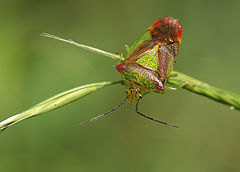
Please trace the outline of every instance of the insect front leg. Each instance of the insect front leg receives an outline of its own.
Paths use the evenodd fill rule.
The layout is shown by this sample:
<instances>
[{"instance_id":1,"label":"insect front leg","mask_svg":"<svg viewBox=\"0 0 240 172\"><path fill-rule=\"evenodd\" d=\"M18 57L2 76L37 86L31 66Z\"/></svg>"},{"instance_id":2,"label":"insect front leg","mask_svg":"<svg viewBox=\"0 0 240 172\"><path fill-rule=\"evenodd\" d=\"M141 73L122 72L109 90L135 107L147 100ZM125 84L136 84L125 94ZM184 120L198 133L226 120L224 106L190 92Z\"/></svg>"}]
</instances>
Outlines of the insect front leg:
<instances>
[{"instance_id":1,"label":"insect front leg","mask_svg":"<svg viewBox=\"0 0 240 172\"><path fill-rule=\"evenodd\" d=\"M184 82L179 85L175 87L172 87L165 85L165 89L172 90L174 90L175 91L180 89L186 86L188 86L195 87L196 85L190 83Z\"/></svg>"},{"instance_id":2,"label":"insect front leg","mask_svg":"<svg viewBox=\"0 0 240 172\"><path fill-rule=\"evenodd\" d=\"M165 85L164 88L168 90L176 91L178 88L169 86L167 85Z\"/></svg>"},{"instance_id":3,"label":"insect front leg","mask_svg":"<svg viewBox=\"0 0 240 172\"><path fill-rule=\"evenodd\" d=\"M130 88L130 89L126 91L128 99L128 101L130 104L134 104L135 103L141 98L142 98L142 96L138 90L133 88Z\"/></svg>"},{"instance_id":4,"label":"insect front leg","mask_svg":"<svg viewBox=\"0 0 240 172\"><path fill-rule=\"evenodd\" d=\"M167 78L176 77L179 75L177 73L171 73L167 76L169 77Z\"/></svg>"},{"instance_id":5,"label":"insect front leg","mask_svg":"<svg viewBox=\"0 0 240 172\"><path fill-rule=\"evenodd\" d=\"M127 53L128 53L128 52L130 49L129 45L125 45L125 49Z\"/></svg>"}]
</instances>

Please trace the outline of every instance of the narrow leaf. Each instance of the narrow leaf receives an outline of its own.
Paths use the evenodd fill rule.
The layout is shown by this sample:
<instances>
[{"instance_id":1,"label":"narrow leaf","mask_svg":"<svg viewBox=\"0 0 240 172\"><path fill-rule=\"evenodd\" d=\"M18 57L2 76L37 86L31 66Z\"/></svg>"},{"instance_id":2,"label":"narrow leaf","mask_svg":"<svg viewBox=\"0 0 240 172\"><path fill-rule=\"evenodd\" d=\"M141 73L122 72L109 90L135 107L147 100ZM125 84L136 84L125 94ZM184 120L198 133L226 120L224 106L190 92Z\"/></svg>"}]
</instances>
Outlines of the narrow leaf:
<instances>
[{"instance_id":1,"label":"narrow leaf","mask_svg":"<svg viewBox=\"0 0 240 172\"><path fill-rule=\"evenodd\" d=\"M123 82L121 81L117 81L115 82L104 82L91 84L78 87L64 92L50 98L42 102L23 112L13 116L1 122L0 123L0 131L5 129L12 125L25 119L39 115L49 111L53 110L70 103L83 97L93 92L102 87L117 84Z\"/></svg>"}]
</instances>

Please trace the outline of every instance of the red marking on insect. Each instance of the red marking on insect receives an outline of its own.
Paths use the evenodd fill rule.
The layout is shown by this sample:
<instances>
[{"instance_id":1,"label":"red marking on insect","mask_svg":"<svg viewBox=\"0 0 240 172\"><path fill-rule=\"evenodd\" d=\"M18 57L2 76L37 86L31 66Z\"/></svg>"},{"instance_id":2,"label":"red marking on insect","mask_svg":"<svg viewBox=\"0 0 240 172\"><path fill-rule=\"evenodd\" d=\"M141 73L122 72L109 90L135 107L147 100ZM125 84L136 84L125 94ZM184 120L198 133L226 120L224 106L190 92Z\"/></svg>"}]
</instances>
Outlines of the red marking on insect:
<instances>
[{"instance_id":1,"label":"red marking on insect","mask_svg":"<svg viewBox=\"0 0 240 172\"><path fill-rule=\"evenodd\" d=\"M149 30L151 34L153 39L160 39L164 40L165 39L168 44L170 42L174 42L178 41L179 43L181 42L182 30L181 24L175 19L165 17L163 18L158 20L151 26L150 26L148 30Z\"/></svg>"},{"instance_id":2,"label":"red marking on insect","mask_svg":"<svg viewBox=\"0 0 240 172\"><path fill-rule=\"evenodd\" d=\"M157 85L156 89L160 91L163 91L164 89L164 82L157 82L157 84L155 85Z\"/></svg>"},{"instance_id":3,"label":"red marking on insect","mask_svg":"<svg viewBox=\"0 0 240 172\"><path fill-rule=\"evenodd\" d=\"M118 65L117 64L116 68L120 73L124 71L123 70L127 69L126 68L126 65L123 63L122 63Z\"/></svg>"}]
</instances>

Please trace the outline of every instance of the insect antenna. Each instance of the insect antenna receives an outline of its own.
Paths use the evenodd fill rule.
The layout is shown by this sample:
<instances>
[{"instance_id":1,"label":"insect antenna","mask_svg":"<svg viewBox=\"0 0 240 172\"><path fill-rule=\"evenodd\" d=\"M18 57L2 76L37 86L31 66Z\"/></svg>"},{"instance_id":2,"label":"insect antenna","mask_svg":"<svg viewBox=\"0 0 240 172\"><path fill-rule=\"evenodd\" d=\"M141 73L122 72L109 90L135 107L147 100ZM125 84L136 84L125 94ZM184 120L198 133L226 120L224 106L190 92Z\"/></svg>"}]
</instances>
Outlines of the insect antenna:
<instances>
[{"instance_id":1,"label":"insect antenna","mask_svg":"<svg viewBox=\"0 0 240 172\"><path fill-rule=\"evenodd\" d=\"M138 111L138 107L140 99L139 99L136 104L136 112L140 115L146 118L154 121L168 126L179 128L179 126L171 124L169 124L166 122L161 121L153 118L149 116L147 116Z\"/></svg>"},{"instance_id":2,"label":"insect antenna","mask_svg":"<svg viewBox=\"0 0 240 172\"><path fill-rule=\"evenodd\" d=\"M118 108L125 103L128 97L126 97L123 101L114 108L111 110L105 113L95 117L83 122L79 123L79 125L82 125L89 122L96 120L105 116L116 110Z\"/></svg>"}]
</instances>

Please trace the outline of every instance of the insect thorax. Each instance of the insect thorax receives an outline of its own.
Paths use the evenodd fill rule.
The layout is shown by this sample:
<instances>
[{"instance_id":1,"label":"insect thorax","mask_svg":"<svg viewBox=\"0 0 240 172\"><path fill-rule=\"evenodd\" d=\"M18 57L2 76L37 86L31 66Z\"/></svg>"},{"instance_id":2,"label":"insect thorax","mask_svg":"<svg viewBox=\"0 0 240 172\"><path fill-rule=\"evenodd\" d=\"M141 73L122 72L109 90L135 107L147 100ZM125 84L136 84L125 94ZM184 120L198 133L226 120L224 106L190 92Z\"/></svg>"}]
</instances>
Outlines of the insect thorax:
<instances>
[{"instance_id":1,"label":"insect thorax","mask_svg":"<svg viewBox=\"0 0 240 172\"><path fill-rule=\"evenodd\" d=\"M130 63L125 66L125 70L121 73L124 81L129 91L128 92L128 96L131 96L131 98L129 98L129 102L131 103L135 103L138 99L146 94L151 92L158 91L158 92L163 90L163 84L160 78L157 73L157 72L146 69L142 67L135 63Z\"/></svg>"}]
</instances>

